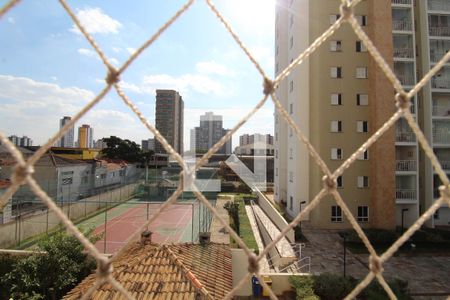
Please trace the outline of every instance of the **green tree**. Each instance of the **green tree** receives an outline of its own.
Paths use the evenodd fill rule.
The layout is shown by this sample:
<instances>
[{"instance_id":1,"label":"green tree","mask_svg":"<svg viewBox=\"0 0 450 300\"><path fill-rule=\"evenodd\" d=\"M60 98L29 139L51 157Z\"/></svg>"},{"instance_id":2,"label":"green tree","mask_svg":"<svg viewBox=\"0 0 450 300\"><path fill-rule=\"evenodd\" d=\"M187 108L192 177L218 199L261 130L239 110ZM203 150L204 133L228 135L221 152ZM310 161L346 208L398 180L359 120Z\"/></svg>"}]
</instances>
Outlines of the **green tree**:
<instances>
[{"instance_id":1,"label":"green tree","mask_svg":"<svg viewBox=\"0 0 450 300\"><path fill-rule=\"evenodd\" d=\"M107 147L102 150L102 155L107 158L112 159L119 159L124 160L130 162L145 162L145 156L138 144L134 142L127 139L124 140L118 137L114 136L110 136L109 138L103 138L107 145Z\"/></svg>"},{"instance_id":2,"label":"green tree","mask_svg":"<svg viewBox=\"0 0 450 300\"><path fill-rule=\"evenodd\" d=\"M232 227L239 236L240 234L240 230L239 211L239 203L229 201L224 204L224 209L226 209L233 222Z\"/></svg>"},{"instance_id":3,"label":"green tree","mask_svg":"<svg viewBox=\"0 0 450 300\"><path fill-rule=\"evenodd\" d=\"M38 250L47 252L47 254L41 254L31 255L14 261L10 270L0 280L0 285L9 291L9 295L2 294L3 299L9 299L10 296L14 299L59 299L85 277L92 272L95 267L95 261L83 253L84 247L76 238L64 232L60 232L52 236L44 238L38 244ZM97 238L95 237L90 239L94 242Z\"/></svg>"}]
</instances>

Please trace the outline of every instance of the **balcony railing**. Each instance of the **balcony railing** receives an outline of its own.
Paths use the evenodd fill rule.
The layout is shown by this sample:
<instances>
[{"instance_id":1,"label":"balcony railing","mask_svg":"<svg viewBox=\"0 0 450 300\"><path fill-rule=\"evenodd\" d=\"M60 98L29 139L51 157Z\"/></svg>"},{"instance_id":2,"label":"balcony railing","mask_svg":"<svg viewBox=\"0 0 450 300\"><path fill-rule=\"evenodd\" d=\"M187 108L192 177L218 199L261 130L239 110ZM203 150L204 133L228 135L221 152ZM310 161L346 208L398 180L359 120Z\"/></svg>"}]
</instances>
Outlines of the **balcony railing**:
<instances>
[{"instance_id":1,"label":"balcony railing","mask_svg":"<svg viewBox=\"0 0 450 300\"><path fill-rule=\"evenodd\" d=\"M429 0L428 3L428 8L429 10L440 11L450 11L450 3L446 0ZM394 3L395 0L391 1Z\"/></svg>"},{"instance_id":2,"label":"balcony railing","mask_svg":"<svg viewBox=\"0 0 450 300\"><path fill-rule=\"evenodd\" d=\"M448 160L443 160L438 158L439 161L443 169L447 171L448 170L450 170L450 161Z\"/></svg>"},{"instance_id":3,"label":"balcony railing","mask_svg":"<svg viewBox=\"0 0 450 300\"><path fill-rule=\"evenodd\" d=\"M417 164L415 160L397 160L396 163L396 171L416 171L417 169Z\"/></svg>"},{"instance_id":4,"label":"balcony railing","mask_svg":"<svg viewBox=\"0 0 450 300\"><path fill-rule=\"evenodd\" d=\"M442 36L449 37L450 35L450 27L444 26L440 26L438 27L434 26L430 26L429 31L430 36Z\"/></svg>"},{"instance_id":5,"label":"balcony railing","mask_svg":"<svg viewBox=\"0 0 450 300\"><path fill-rule=\"evenodd\" d=\"M450 144L450 129L446 132L433 132L433 143L438 144Z\"/></svg>"},{"instance_id":6,"label":"balcony railing","mask_svg":"<svg viewBox=\"0 0 450 300\"><path fill-rule=\"evenodd\" d=\"M402 85L412 86L415 85L415 81L414 76L410 75L398 74L396 74Z\"/></svg>"},{"instance_id":7,"label":"balcony railing","mask_svg":"<svg viewBox=\"0 0 450 300\"><path fill-rule=\"evenodd\" d=\"M439 62L447 52L442 50L443 51L438 50L438 51L431 49L430 52L430 58L431 62Z\"/></svg>"},{"instance_id":8,"label":"balcony railing","mask_svg":"<svg viewBox=\"0 0 450 300\"><path fill-rule=\"evenodd\" d=\"M397 187L396 192L396 199L408 200L413 199L413 200L417 199L417 193L415 189L398 189Z\"/></svg>"},{"instance_id":9,"label":"balcony railing","mask_svg":"<svg viewBox=\"0 0 450 300\"><path fill-rule=\"evenodd\" d=\"M414 58L414 54L413 49L409 48L394 48L394 57L397 58Z\"/></svg>"},{"instance_id":10,"label":"balcony railing","mask_svg":"<svg viewBox=\"0 0 450 300\"><path fill-rule=\"evenodd\" d=\"M411 4L412 0L392 0L392 4L398 4L407 5Z\"/></svg>"},{"instance_id":11,"label":"balcony railing","mask_svg":"<svg viewBox=\"0 0 450 300\"><path fill-rule=\"evenodd\" d=\"M432 108L432 112L433 116L448 117L450 117L450 104L448 105L441 105L433 106Z\"/></svg>"},{"instance_id":12,"label":"balcony railing","mask_svg":"<svg viewBox=\"0 0 450 300\"><path fill-rule=\"evenodd\" d=\"M393 30L402 31L412 31L412 23L411 21L397 20L393 20L392 22Z\"/></svg>"},{"instance_id":13,"label":"balcony railing","mask_svg":"<svg viewBox=\"0 0 450 300\"><path fill-rule=\"evenodd\" d=\"M445 89L450 89L450 79L444 78L432 78L431 83L432 88Z\"/></svg>"},{"instance_id":14,"label":"balcony railing","mask_svg":"<svg viewBox=\"0 0 450 300\"><path fill-rule=\"evenodd\" d=\"M396 142L414 142L416 141L416 137L414 133L411 131L412 132L406 131L397 131L396 134Z\"/></svg>"}]
</instances>

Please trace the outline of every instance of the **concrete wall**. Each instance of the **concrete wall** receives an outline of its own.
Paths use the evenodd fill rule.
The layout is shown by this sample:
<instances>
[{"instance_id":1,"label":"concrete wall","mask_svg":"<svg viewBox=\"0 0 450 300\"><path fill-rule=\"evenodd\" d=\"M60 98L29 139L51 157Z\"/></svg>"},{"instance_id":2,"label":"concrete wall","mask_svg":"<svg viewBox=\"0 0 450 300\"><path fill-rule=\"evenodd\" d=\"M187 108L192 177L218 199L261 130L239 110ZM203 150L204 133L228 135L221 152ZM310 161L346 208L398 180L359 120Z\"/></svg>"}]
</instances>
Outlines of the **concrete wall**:
<instances>
[{"instance_id":1,"label":"concrete wall","mask_svg":"<svg viewBox=\"0 0 450 300\"><path fill-rule=\"evenodd\" d=\"M47 209L43 209L30 215L23 215L19 218L6 224L0 225L0 248L6 248L16 245L18 242L50 230L61 223L60 220L53 211L48 211ZM122 202L127 200L133 195L134 191L138 184L130 184L121 188L115 189L104 193L80 200L70 204L68 203L62 207L62 211L72 220L76 220L92 213L107 205L108 202Z\"/></svg>"},{"instance_id":2,"label":"concrete wall","mask_svg":"<svg viewBox=\"0 0 450 300\"><path fill-rule=\"evenodd\" d=\"M288 223L281 215L273 206L270 202L265 196L264 194L259 191L256 191L257 194L259 198L258 203L261 208L272 221L279 229L281 231L289 225ZM291 228L286 235L286 239L287 238L289 242L294 243L295 241L295 237L294 232Z\"/></svg>"},{"instance_id":3,"label":"concrete wall","mask_svg":"<svg viewBox=\"0 0 450 300\"><path fill-rule=\"evenodd\" d=\"M247 255L245 253L242 249L231 249L232 257L233 288L235 287L243 277L247 275L248 261ZM262 277L266 275L271 277L272 283L272 289L275 294L279 296L288 291L293 290L289 282L289 277L293 274L285 273L268 273L266 274L262 274ZM235 296L252 296L252 288L251 277L244 285L243 287L236 291ZM303 275L295 274L298 276L309 276L307 275Z\"/></svg>"}]
</instances>

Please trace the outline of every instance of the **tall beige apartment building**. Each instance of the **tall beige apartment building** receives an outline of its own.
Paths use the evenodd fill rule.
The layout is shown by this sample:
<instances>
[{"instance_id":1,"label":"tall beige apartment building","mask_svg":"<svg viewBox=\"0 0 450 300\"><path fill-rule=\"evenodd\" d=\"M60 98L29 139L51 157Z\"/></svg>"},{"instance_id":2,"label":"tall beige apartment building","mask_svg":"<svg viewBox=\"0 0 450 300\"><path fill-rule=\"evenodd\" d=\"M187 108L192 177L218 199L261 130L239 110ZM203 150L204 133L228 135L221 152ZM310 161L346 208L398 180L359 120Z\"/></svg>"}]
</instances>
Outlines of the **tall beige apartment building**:
<instances>
[{"instance_id":1,"label":"tall beige apartment building","mask_svg":"<svg viewBox=\"0 0 450 300\"><path fill-rule=\"evenodd\" d=\"M332 171L336 169L372 135L395 112L394 89L349 25L345 24L308 59L294 70L278 87L277 97ZM396 127L387 132L337 180L338 189L358 222L364 227L393 229L403 221L405 226L412 224L434 201L439 183L427 158L420 150L416 138L404 119L397 121ZM410 89L415 83L450 47L450 0L421 0L414 4L412 0L364 0L355 9L356 18L395 72L406 89ZM275 200L285 203L287 212L293 216L299 213L323 187L322 178L323 174L306 149L277 111L275 117ZM339 18L339 0L278 0L276 8L276 49L275 70L277 75L331 25ZM445 169L450 172L450 67L445 67L414 100L413 109L415 115ZM309 215L304 223L316 228L339 229L351 227L342 211L331 196L327 196ZM447 225L450 220L450 210L442 207L428 225Z\"/></svg>"}]
</instances>

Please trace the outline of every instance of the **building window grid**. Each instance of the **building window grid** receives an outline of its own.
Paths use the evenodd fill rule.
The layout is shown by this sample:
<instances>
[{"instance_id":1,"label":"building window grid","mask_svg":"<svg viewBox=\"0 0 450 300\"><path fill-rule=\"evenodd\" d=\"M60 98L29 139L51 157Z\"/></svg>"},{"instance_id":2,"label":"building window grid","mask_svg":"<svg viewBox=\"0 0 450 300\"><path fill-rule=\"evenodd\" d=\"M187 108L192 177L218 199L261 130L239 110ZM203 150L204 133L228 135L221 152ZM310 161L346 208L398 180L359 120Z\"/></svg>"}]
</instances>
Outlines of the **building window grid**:
<instances>
[{"instance_id":1,"label":"building window grid","mask_svg":"<svg viewBox=\"0 0 450 300\"><path fill-rule=\"evenodd\" d=\"M341 206L331 206L331 222L341 222L343 221L342 216L342 211L340 207Z\"/></svg>"},{"instance_id":2,"label":"building window grid","mask_svg":"<svg viewBox=\"0 0 450 300\"><path fill-rule=\"evenodd\" d=\"M357 132L360 133L367 133L368 131L368 121L357 121Z\"/></svg>"},{"instance_id":3,"label":"building window grid","mask_svg":"<svg viewBox=\"0 0 450 300\"><path fill-rule=\"evenodd\" d=\"M365 15L356 15L355 18L356 18L359 25L362 26L367 26L367 16Z\"/></svg>"},{"instance_id":4,"label":"building window grid","mask_svg":"<svg viewBox=\"0 0 450 300\"><path fill-rule=\"evenodd\" d=\"M332 148L331 151L331 159L334 160L342 160L343 156L343 152L341 148Z\"/></svg>"},{"instance_id":5,"label":"building window grid","mask_svg":"<svg viewBox=\"0 0 450 300\"><path fill-rule=\"evenodd\" d=\"M356 97L357 102L357 106L367 106L368 104L369 98L368 100L368 95L366 94L357 94Z\"/></svg>"},{"instance_id":6,"label":"building window grid","mask_svg":"<svg viewBox=\"0 0 450 300\"><path fill-rule=\"evenodd\" d=\"M369 177L367 176L358 176L357 179L357 187L360 188L368 188L369 186Z\"/></svg>"},{"instance_id":7,"label":"building window grid","mask_svg":"<svg viewBox=\"0 0 450 300\"><path fill-rule=\"evenodd\" d=\"M332 95L331 93L330 99L331 105L335 105L337 106L342 105L342 94L338 93L333 93Z\"/></svg>"},{"instance_id":8,"label":"building window grid","mask_svg":"<svg viewBox=\"0 0 450 300\"><path fill-rule=\"evenodd\" d=\"M368 77L368 72L367 67L357 67L356 70L356 78L359 79L367 79Z\"/></svg>"},{"instance_id":9,"label":"building window grid","mask_svg":"<svg viewBox=\"0 0 450 300\"><path fill-rule=\"evenodd\" d=\"M342 176L338 176L336 180L337 186L337 188L343 188L343 178Z\"/></svg>"},{"instance_id":10,"label":"building window grid","mask_svg":"<svg viewBox=\"0 0 450 300\"><path fill-rule=\"evenodd\" d=\"M331 67L330 70L330 74L331 78L342 78L342 67Z\"/></svg>"},{"instance_id":11,"label":"building window grid","mask_svg":"<svg viewBox=\"0 0 450 300\"><path fill-rule=\"evenodd\" d=\"M342 41L340 40L332 40L334 41L330 41L330 51L333 52L341 52L342 50Z\"/></svg>"},{"instance_id":12,"label":"building window grid","mask_svg":"<svg viewBox=\"0 0 450 300\"><path fill-rule=\"evenodd\" d=\"M369 220L369 207L367 206L358 206L357 219L358 222L368 222Z\"/></svg>"},{"instance_id":13,"label":"building window grid","mask_svg":"<svg viewBox=\"0 0 450 300\"><path fill-rule=\"evenodd\" d=\"M362 41L356 41L356 52L367 52L368 50Z\"/></svg>"},{"instance_id":14,"label":"building window grid","mask_svg":"<svg viewBox=\"0 0 450 300\"><path fill-rule=\"evenodd\" d=\"M342 131L342 121L331 121L330 128L331 126L330 131L334 133L341 133Z\"/></svg>"},{"instance_id":15,"label":"building window grid","mask_svg":"<svg viewBox=\"0 0 450 300\"><path fill-rule=\"evenodd\" d=\"M330 17L330 25L332 25L340 18L340 14L331 14Z\"/></svg>"}]
</instances>

